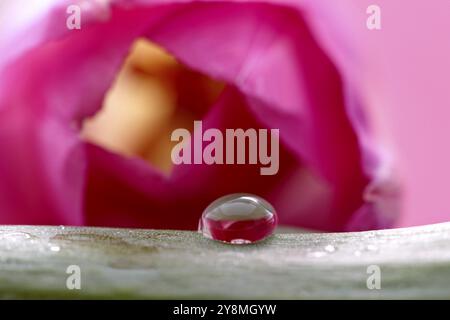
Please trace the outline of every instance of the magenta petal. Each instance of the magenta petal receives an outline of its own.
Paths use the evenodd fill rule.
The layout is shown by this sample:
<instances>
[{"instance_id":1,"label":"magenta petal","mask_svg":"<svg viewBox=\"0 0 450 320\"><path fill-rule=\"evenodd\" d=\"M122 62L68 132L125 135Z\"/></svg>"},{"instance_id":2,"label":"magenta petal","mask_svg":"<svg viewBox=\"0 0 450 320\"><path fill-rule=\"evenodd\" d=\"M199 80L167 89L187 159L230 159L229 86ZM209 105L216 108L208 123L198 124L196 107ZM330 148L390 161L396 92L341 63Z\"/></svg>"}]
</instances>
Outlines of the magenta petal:
<instances>
[{"instance_id":1,"label":"magenta petal","mask_svg":"<svg viewBox=\"0 0 450 320\"><path fill-rule=\"evenodd\" d=\"M0 147L2 151L0 158L0 174L1 178L0 189L0 210L2 223L27 224L64 224L79 225L83 224L83 191L85 178L85 169L83 144L79 140L76 132L55 119L31 114L28 109L16 108L0 112Z\"/></svg>"},{"instance_id":2,"label":"magenta petal","mask_svg":"<svg viewBox=\"0 0 450 320\"><path fill-rule=\"evenodd\" d=\"M37 47L18 56L17 60L5 66L0 78L0 140L2 153L0 159L2 200L0 201L1 223L44 224L84 224L85 167L84 144L80 139L76 128L79 121L99 108L105 92L108 88L135 35L132 31L125 32L112 20L109 24L98 24L82 33L72 33L56 41L51 41L56 31L52 30ZM62 8L51 11L39 21L44 25L61 22ZM60 33L66 32L65 24L61 24ZM105 30L113 31L109 38L105 36ZM131 23L133 17L129 17L130 24L138 28L137 24Z\"/></svg>"}]
</instances>

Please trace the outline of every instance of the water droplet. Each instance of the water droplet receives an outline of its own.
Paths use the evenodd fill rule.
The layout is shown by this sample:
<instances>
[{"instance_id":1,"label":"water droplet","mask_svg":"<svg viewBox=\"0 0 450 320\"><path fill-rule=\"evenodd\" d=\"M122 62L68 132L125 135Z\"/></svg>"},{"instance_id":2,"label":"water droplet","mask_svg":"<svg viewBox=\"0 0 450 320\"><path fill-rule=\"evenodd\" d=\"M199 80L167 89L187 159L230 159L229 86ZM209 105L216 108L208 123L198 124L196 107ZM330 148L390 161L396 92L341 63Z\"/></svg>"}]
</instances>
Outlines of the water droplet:
<instances>
[{"instance_id":1,"label":"water droplet","mask_svg":"<svg viewBox=\"0 0 450 320\"><path fill-rule=\"evenodd\" d=\"M332 245L329 245L325 246L325 251L330 252L330 253L335 251L337 249Z\"/></svg>"},{"instance_id":2,"label":"water droplet","mask_svg":"<svg viewBox=\"0 0 450 320\"><path fill-rule=\"evenodd\" d=\"M374 245L367 245L367 250L370 251L378 251L378 247Z\"/></svg>"},{"instance_id":3,"label":"water droplet","mask_svg":"<svg viewBox=\"0 0 450 320\"><path fill-rule=\"evenodd\" d=\"M277 224L277 216L273 207L265 200L257 196L249 194L232 194L220 198L211 203L204 211L199 222L199 231L205 236L212 239L235 244L247 244L262 240L266 238L272 234Z\"/></svg>"}]
</instances>

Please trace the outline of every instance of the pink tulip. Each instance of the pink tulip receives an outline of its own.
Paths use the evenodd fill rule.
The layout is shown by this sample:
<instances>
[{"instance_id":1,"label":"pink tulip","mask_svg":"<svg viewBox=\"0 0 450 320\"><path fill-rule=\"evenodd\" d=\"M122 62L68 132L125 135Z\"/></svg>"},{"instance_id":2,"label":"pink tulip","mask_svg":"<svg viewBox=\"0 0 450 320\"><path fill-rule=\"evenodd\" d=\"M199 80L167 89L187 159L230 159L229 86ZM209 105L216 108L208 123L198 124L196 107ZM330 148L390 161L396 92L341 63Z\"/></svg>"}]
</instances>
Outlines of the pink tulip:
<instances>
[{"instance_id":1,"label":"pink tulip","mask_svg":"<svg viewBox=\"0 0 450 320\"><path fill-rule=\"evenodd\" d=\"M381 79L368 73L376 71L376 61L367 40L368 31L365 27L366 14L347 1L285 0L258 2L251 1L112 0L96 2L84 11L81 30L68 30L66 8L73 1L40 1L40 9L24 18L20 12L10 18L16 27L2 33L0 75L0 224L50 224L89 225L183 229L195 229L203 209L213 200L228 193L249 192L265 197L277 210L282 224L325 230L362 230L392 227L399 213L400 193L392 156L379 113ZM85 141L80 135L81 122L97 112L134 40L139 37L145 37L163 47L190 68L227 83L223 93L202 120L205 128L277 128L281 132L280 171L274 176L260 176L258 167L247 165L178 165L168 177L139 158L126 157ZM360 28L354 28L355 16L360 16Z\"/></svg>"}]
</instances>

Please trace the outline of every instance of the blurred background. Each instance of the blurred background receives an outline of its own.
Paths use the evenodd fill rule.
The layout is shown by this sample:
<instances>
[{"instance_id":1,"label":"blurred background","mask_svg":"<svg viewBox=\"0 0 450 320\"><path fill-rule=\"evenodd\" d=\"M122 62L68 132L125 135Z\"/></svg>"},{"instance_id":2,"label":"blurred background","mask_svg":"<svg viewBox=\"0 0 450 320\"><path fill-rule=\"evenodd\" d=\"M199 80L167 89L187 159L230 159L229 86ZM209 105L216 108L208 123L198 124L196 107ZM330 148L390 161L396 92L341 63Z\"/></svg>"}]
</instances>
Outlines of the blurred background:
<instances>
[{"instance_id":1,"label":"blurred background","mask_svg":"<svg viewBox=\"0 0 450 320\"><path fill-rule=\"evenodd\" d=\"M359 29L366 21L366 8L371 4L380 5L382 12L382 29L365 33L369 57L377 60L378 74L384 74L381 82L386 95L378 105L397 157L398 167L405 186L404 212L398 226L408 226L441 222L450 220L450 77L450 2L445 0L416 0L410 1L374 0L336 0L362 13L347 23ZM188 126L197 115L174 109L171 91L175 87L190 90L189 84L182 81L186 75L192 80L193 74L157 48L141 40L136 45L109 97L114 99L106 99L106 108L93 119L89 120L83 133L89 140L126 154L139 154L153 164L166 171L170 170L170 161L167 157L168 152L154 152L154 150L170 150L171 146L159 143L158 137L174 129L165 125L169 116L177 119L173 126L178 127L182 124ZM151 141L135 139L141 133L139 124L126 136L120 134L120 128L126 121L117 124L114 128L115 135L108 134L103 127L105 122L111 123L124 116L117 108L117 102L124 103L135 101L133 111L125 115L127 119L134 122L138 119L143 127L153 122L155 130ZM4 30L12 27L8 19L10 11L20 9L25 20L27 14L40 9L46 1L0 0L0 38ZM201 75L193 75L197 80L196 88L202 88L198 95L206 98L191 108L200 112L219 94L223 85ZM140 105L149 103L155 105L166 104L166 109L153 108L143 111ZM150 85L154 91L142 90L142 86ZM131 145L124 140L139 141L138 145Z\"/></svg>"}]
</instances>

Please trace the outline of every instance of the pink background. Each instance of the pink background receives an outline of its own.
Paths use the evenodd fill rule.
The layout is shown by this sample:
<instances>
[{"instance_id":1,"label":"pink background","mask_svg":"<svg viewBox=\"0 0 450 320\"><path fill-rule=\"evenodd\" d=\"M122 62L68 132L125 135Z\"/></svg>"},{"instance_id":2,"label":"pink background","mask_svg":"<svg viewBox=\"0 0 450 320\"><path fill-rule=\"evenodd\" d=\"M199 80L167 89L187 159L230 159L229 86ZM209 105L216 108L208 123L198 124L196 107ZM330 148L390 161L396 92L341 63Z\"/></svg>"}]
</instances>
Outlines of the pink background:
<instances>
[{"instance_id":1,"label":"pink background","mask_svg":"<svg viewBox=\"0 0 450 320\"><path fill-rule=\"evenodd\" d=\"M378 4L382 11L382 29L378 31L369 31L366 38L376 57L382 57L383 85L388 97L378 106L383 108L382 113L386 120L397 152L399 168L405 184L405 196L404 213L399 223L404 226L450 221L450 145L449 141L450 135L450 1L442 0L393 1L389 0L368 1L352 0L363 13L369 4Z\"/></svg>"}]
</instances>

